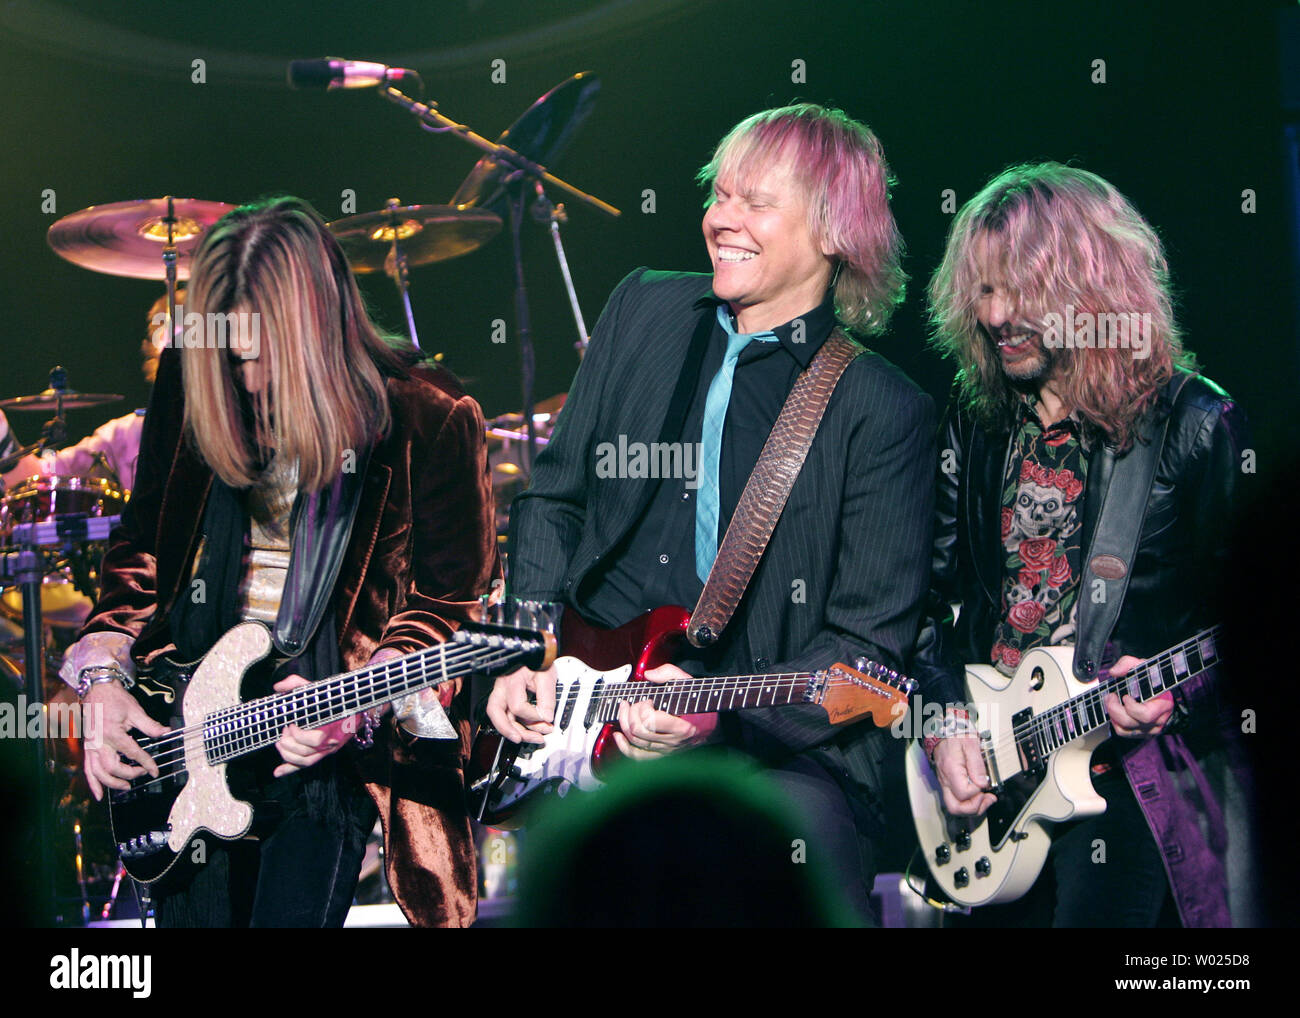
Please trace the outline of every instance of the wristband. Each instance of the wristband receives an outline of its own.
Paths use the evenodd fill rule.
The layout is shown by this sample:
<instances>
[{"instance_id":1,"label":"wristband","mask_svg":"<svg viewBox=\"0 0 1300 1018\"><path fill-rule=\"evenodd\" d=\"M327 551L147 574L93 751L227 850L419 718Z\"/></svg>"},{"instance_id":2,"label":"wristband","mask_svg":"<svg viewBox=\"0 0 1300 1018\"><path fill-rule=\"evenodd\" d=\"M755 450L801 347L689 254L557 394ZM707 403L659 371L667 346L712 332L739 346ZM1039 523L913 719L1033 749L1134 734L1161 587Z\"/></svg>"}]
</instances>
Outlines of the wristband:
<instances>
[{"instance_id":1,"label":"wristband","mask_svg":"<svg viewBox=\"0 0 1300 1018\"><path fill-rule=\"evenodd\" d=\"M925 737L922 741L922 746L929 760L933 763L934 753L941 739L977 733L976 727L969 719L968 712L960 708L950 708L947 712L937 734Z\"/></svg>"}]
</instances>

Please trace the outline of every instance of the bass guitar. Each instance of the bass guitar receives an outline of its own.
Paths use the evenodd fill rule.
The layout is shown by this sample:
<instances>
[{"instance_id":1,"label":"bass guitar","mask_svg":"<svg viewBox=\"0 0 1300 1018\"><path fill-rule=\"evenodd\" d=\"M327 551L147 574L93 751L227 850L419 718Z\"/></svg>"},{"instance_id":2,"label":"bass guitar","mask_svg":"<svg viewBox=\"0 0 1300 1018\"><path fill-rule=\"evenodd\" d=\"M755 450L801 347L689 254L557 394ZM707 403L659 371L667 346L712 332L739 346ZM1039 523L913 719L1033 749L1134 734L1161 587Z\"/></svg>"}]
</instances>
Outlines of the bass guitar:
<instances>
[{"instance_id":1,"label":"bass guitar","mask_svg":"<svg viewBox=\"0 0 1300 1018\"><path fill-rule=\"evenodd\" d=\"M1144 702L1195 678L1220 661L1216 643L1220 629L1216 625L1136 666L1126 674L1083 684L1072 675L1073 647L1038 648L1026 653L1011 679L987 665L966 666L968 700L979 739L980 751L997 802L981 817L952 817L944 810L938 781L919 741L914 741L905 756L909 799L921 848L933 879L952 902L967 907L1012 901L1022 896L1038 878L1051 844L1050 824L1105 812L1105 802L1091 786L1090 761L1094 749L1111 734L1103 699L1111 692Z\"/></svg>"},{"instance_id":2,"label":"bass guitar","mask_svg":"<svg viewBox=\"0 0 1300 1018\"><path fill-rule=\"evenodd\" d=\"M679 607L664 605L612 631L591 626L572 611L566 611L561 626L561 645L566 655L556 660L556 707L554 727L541 744L512 744L486 723L476 736L465 778L472 816L496 827L520 827L519 812L532 801L565 794L572 788L587 790L600 786L610 764L621 757L612 738L620 702L650 699L657 709L676 715L810 704L820 706L834 725L848 724L870 715L879 728L890 724L904 712L915 682L875 662L860 657L852 667L839 663L820 671L740 675L683 679L666 683L643 683L646 671L668 662L685 635L690 613Z\"/></svg>"},{"instance_id":3,"label":"bass guitar","mask_svg":"<svg viewBox=\"0 0 1300 1018\"><path fill-rule=\"evenodd\" d=\"M268 655L273 645L268 626L256 621L244 622L227 631L201 660L188 665L162 660L140 678L132 692L155 720L176 726L161 738L137 740L159 767L159 776L139 775L128 790L111 790L108 803L113 836L126 871L139 882L179 881L204 862L211 839L236 840L249 834L254 824L255 805L243 797L249 783L230 771L232 763L273 746L291 722L305 729L321 727L413 693L477 672L493 672L521 665L544 669L555 656L555 639L545 606L532 601L491 608L498 622L465 624L446 642L280 693L244 699L241 694L246 674Z\"/></svg>"}]
</instances>

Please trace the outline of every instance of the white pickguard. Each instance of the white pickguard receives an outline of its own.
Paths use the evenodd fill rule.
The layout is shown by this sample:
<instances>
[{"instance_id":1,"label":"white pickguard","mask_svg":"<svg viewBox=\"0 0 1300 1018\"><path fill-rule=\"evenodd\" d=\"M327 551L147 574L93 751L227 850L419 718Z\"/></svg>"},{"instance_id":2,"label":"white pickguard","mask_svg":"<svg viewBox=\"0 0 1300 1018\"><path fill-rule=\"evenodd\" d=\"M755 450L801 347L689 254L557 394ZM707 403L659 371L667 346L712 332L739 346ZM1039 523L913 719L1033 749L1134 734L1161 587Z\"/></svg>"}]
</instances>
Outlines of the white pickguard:
<instances>
[{"instance_id":1,"label":"white pickguard","mask_svg":"<svg viewBox=\"0 0 1300 1018\"><path fill-rule=\"evenodd\" d=\"M207 714L240 703L240 685L246 669L267 654L271 646L270 630L264 625L255 622L236 625L220 638L198 666L186 689L183 705L185 766L189 776L171 809L168 848L179 855L198 831L205 830L225 839L241 837L252 825L253 809L249 803L235 799L230 793L226 780L226 764L209 765L204 750L202 723Z\"/></svg>"},{"instance_id":2,"label":"white pickguard","mask_svg":"<svg viewBox=\"0 0 1300 1018\"><path fill-rule=\"evenodd\" d=\"M632 671L630 665L606 672L595 670L574 657L561 657L554 662L559 692L557 700L554 729L540 746L526 747L515 760L522 777L507 779L501 787L497 809L508 810L541 786L546 786L558 796L563 796L573 787L588 791L602 784L592 771L592 757L596 741L604 723L598 720L586 725L587 712L599 680L603 680L603 686L627 683ZM560 724L567 715L568 724Z\"/></svg>"}]
</instances>

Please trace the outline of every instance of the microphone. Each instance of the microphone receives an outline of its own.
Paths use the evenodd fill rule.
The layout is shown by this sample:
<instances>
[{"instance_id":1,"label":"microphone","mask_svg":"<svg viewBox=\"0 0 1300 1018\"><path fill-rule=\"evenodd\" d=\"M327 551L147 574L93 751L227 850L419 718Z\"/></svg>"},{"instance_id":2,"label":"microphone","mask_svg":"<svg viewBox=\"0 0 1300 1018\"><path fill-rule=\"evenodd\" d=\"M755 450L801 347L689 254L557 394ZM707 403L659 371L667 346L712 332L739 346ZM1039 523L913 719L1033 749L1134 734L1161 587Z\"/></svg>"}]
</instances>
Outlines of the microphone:
<instances>
[{"instance_id":1,"label":"microphone","mask_svg":"<svg viewBox=\"0 0 1300 1018\"><path fill-rule=\"evenodd\" d=\"M290 61L287 73L288 84L295 89L323 88L328 89L378 87L412 78L419 78L415 71L372 62L346 60L333 57L327 57L322 59Z\"/></svg>"}]
</instances>

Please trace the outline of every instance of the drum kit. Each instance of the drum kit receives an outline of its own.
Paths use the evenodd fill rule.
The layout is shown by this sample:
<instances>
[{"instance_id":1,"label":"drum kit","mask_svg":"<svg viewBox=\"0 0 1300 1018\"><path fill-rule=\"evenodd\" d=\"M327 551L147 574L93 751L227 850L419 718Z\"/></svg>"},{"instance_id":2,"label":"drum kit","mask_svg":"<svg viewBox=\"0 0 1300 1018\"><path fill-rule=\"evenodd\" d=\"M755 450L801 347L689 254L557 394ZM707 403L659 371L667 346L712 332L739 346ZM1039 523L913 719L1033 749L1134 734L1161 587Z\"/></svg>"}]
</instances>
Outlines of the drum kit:
<instances>
[{"instance_id":1,"label":"drum kit","mask_svg":"<svg viewBox=\"0 0 1300 1018\"><path fill-rule=\"evenodd\" d=\"M534 358L523 272L521 226L527 212L550 232L577 330L580 357L588 338L559 232L567 217L564 205L551 202L546 189L559 190L613 216L619 210L553 176L546 168L560 158L591 111L601 85L592 73L576 74L542 96L494 143L439 113L435 103L412 100L387 82L419 77L409 72L385 81L380 94L419 118L424 129L461 138L484 153L448 204L406 204L393 197L379 210L346 216L328 224L357 274L385 272L397 286L411 342L420 347L411 297L410 269L459 257L493 240L508 220L512 245L523 409L487 421L490 466L498 503L497 532L504 537L511 498L526 486L536 451L545 446L565 395L533 403ZM61 657L86 619L98 593L100 559L131 495L109 469L109 476L34 474L0 492L0 678L25 691L28 704L76 700L56 675ZM46 236L52 250L71 263L108 276L165 281L170 321L176 321L177 282L187 279L195 252L206 230L235 207L225 202L168 196L92 206L55 221ZM92 918L81 841L86 822L77 739L41 740L34 762L41 802L74 803L75 849L76 869L82 920ZM66 371L56 367L44 392L0 399L0 410L49 414L39 441L0 461L0 475L13 471L25 456L57 450L67 442L66 411L101 407L124 399L121 395L80 392L68 387ZM47 858L55 839L52 810L42 809L41 845ZM115 867L98 867L98 876L112 880ZM105 918L121 881L117 871Z\"/></svg>"}]
</instances>

